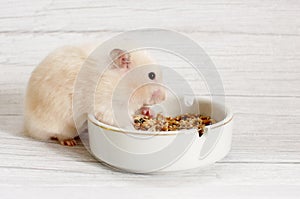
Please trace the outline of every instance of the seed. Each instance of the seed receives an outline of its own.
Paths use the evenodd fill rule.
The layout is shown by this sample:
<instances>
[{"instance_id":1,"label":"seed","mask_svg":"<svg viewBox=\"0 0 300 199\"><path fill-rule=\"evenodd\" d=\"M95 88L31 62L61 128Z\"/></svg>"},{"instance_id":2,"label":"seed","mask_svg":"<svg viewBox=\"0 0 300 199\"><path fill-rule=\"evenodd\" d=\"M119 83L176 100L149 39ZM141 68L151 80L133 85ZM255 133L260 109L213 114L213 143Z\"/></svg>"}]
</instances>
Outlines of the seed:
<instances>
[{"instance_id":1,"label":"seed","mask_svg":"<svg viewBox=\"0 0 300 199\"><path fill-rule=\"evenodd\" d=\"M144 118L140 118L139 121L141 123L143 123L145 121Z\"/></svg>"},{"instance_id":2,"label":"seed","mask_svg":"<svg viewBox=\"0 0 300 199\"><path fill-rule=\"evenodd\" d=\"M208 125L215 123L215 120L212 119L208 116L204 116L199 114L195 114L185 113L187 114L180 115L173 117L169 117L171 116L166 117L161 114L157 114L156 118L148 117L150 116L145 116L137 115L133 116L134 122L134 128L138 130L157 131L174 131L184 129L198 128L197 129L200 137L201 136L205 133L205 126Z\"/></svg>"},{"instance_id":3,"label":"seed","mask_svg":"<svg viewBox=\"0 0 300 199\"><path fill-rule=\"evenodd\" d=\"M211 119L207 116L201 116L199 117L203 120L208 120Z\"/></svg>"},{"instance_id":4,"label":"seed","mask_svg":"<svg viewBox=\"0 0 300 199\"><path fill-rule=\"evenodd\" d=\"M168 126L164 126L160 129L163 131L168 131Z\"/></svg>"},{"instance_id":5,"label":"seed","mask_svg":"<svg viewBox=\"0 0 300 199\"><path fill-rule=\"evenodd\" d=\"M211 125L213 123L209 120L203 120L203 124L207 125Z\"/></svg>"},{"instance_id":6,"label":"seed","mask_svg":"<svg viewBox=\"0 0 300 199\"><path fill-rule=\"evenodd\" d=\"M177 116L175 119L176 121L180 121L181 120L181 116Z\"/></svg>"}]
</instances>

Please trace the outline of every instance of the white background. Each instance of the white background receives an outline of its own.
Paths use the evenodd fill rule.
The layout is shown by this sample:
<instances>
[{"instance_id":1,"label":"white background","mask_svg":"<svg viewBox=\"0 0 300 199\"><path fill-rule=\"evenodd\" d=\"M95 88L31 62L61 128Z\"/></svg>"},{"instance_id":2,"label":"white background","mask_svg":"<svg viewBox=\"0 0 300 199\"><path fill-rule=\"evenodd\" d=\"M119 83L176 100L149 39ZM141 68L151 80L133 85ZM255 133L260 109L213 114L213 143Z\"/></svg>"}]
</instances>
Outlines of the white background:
<instances>
[{"instance_id":1,"label":"white background","mask_svg":"<svg viewBox=\"0 0 300 199\"><path fill-rule=\"evenodd\" d=\"M250 198L254 195L258 198L276 197L296 198L300 183L300 22L300 1L295 1L184 1L154 0L150 1L42 0L1 0L0 5L0 184L0 198L15 198L19 195L42 197L88 197L92 196L102 197L112 192L120 197L133 196L168 196L174 198L182 198L186 196L234 198ZM159 27L175 30L188 36L200 44L215 63L223 81L228 102L235 112L235 121L232 150L228 156L209 168L175 173L148 175L139 175L117 172L99 164L81 145L71 148L61 146L53 142L39 142L26 137L22 133L22 104L26 84L34 67L52 50L59 46L81 42L102 40L127 30L146 27Z\"/></svg>"}]
</instances>

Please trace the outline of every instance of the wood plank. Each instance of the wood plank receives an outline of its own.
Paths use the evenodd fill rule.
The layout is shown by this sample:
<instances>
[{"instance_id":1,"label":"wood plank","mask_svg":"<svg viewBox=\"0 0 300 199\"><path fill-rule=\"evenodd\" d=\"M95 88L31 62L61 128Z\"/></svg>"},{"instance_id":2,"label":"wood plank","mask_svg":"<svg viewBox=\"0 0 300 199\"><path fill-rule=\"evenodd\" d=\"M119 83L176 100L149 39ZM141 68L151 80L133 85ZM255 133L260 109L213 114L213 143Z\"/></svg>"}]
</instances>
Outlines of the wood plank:
<instances>
[{"instance_id":1,"label":"wood plank","mask_svg":"<svg viewBox=\"0 0 300 199\"><path fill-rule=\"evenodd\" d=\"M171 28L180 31L190 32L199 31L209 32L218 34L223 33L233 34L276 35L299 36L299 30L297 29L299 14L298 10L299 2L295 1L292 3L266 1L262 2L258 1L244 2L245 1L227 2L222 1L204 2L192 1L188 3L179 1L175 3L169 0L163 2L156 0L149 2L137 3L134 1L121 2L113 1L89 1L89 3L82 1L72 1L66 0L60 1L52 0L40 2L36 0L28 2L19 1L9 1L1 6L0 25L1 32L6 33L35 32L39 33L60 32L70 32L79 31L83 32L112 30L121 31L131 29L138 27L156 27ZM120 23L121 20L126 23ZM139 20L136 20L138 15Z\"/></svg>"},{"instance_id":2,"label":"wood plank","mask_svg":"<svg viewBox=\"0 0 300 199\"><path fill-rule=\"evenodd\" d=\"M299 185L299 178L294 176L300 171L299 165L291 164L244 164L240 163L236 164L219 163L205 169L199 169L187 171L153 175L139 175L124 173L113 171L97 163L72 161L66 162L54 161L46 161L41 156L40 159L29 163L30 158L23 161L19 161L19 165L14 166L10 165L7 167L0 167L0 185L22 185L26 182L26 185L53 185L57 186L68 185L79 185L104 187L113 186L156 187L170 187L178 186L185 187L189 186L196 187L209 183L211 185L247 185L251 184L260 185L282 185L286 184L295 185Z\"/></svg>"},{"instance_id":3,"label":"wood plank","mask_svg":"<svg viewBox=\"0 0 300 199\"><path fill-rule=\"evenodd\" d=\"M260 36L243 35L239 36L218 36L205 33L194 33L189 35L202 45L215 63L223 81L226 93L228 95L263 96L300 96L300 69L298 66L300 61L299 56L300 42L300 38ZM113 33L98 34L94 33L86 35L72 33L72 34L28 35L20 35L16 36L12 35L0 35L0 44L6 47L0 50L2 55L0 77L0 86L4 91L8 87L17 86L11 84L19 84L23 90L31 72L38 63L53 49L63 44L68 44L85 40L102 40ZM193 80L195 85L196 92L200 94L207 94L207 89L193 72L186 69L184 63L180 62L176 59L170 59L167 55L158 60L163 64L182 67L180 72L187 76L189 80Z\"/></svg>"},{"instance_id":4,"label":"wood plank","mask_svg":"<svg viewBox=\"0 0 300 199\"><path fill-rule=\"evenodd\" d=\"M267 36L263 35L259 36L247 35L216 35L208 33L190 33L185 35L191 38L201 46L212 59L216 66L219 70L242 71L266 71L270 72L274 71L286 73L290 71L299 72L299 67L297 67L299 62L300 37L274 36ZM0 45L3 46L0 50L0 58L1 68L12 68L16 70L20 70L24 67L33 69L49 52L60 46L88 42L102 41L117 35L112 31L104 33L75 33L31 34L9 35L11 34L0 34ZM159 60L163 63L172 61L166 54Z\"/></svg>"},{"instance_id":5,"label":"wood plank","mask_svg":"<svg viewBox=\"0 0 300 199\"><path fill-rule=\"evenodd\" d=\"M223 82L226 96L258 96L291 97L300 97L300 72L288 72L284 74L281 72L250 72L219 70L218 72ZM24 93L28 81L32 70L27 70L23 72L19 72L12 69L2 73L3 77L0 81L0 86L2 95L18 93ZM202 95L206 95L210 94L209 87L207 87L206 81L202 74L201 76L192 69L180 69L176 70L190 85L190 87L194 90L195 94ZM167 77L165 78L172 79L171 84L180 84L182 83L175 78Z\"/></svg>"},{"instance_id":6,"label":"wood plank","mask_svg":"<svg viewBox=\"0 0 300 199\"><path fill-rule=\"evenodd\" d=\"M179 82L178 78L168 77L170 80L165 86L173 88L182 85L182 79L186 79L187 85L186 91L181 91L186 94L191 89L194 91L195 95L205 96L212 95L224 94L229 97L231 96L254 97L260 96L264 98L276 97L287 98L289 97L294 99L294 101L299 101L300 93L300 78L297 78L300 74L294 73L287 73L284 77L279 73L273 72L272 76L263 72L237 72L219 71L219 75L223 81L224 93L219 91L212 93L204 78L200 79L198 74L192 74L187 70L181 73L182 77ZM5 83L0 84L0 94L2 98L7 98L4 96L17 95L23 96L25 92L30 73L23 75L20 74L17 79L17 73L14 72L5 78ZM185 72L188 74L184 76Z\"/></svg>"},{"instance_id":7,"label":"wood plank","mask_svg":"<svg viewBox=\"0 0 300 199\"><path fill-rule=\"evenodd\" d=\"M162 187L155 186L151 187L142 187L132 186L129 190L128 186L115 186L111 185L106 187L98 186L80 186L79 190L78 185L66 184L63 186L22 186L18 187L12 186L8 186L3 190L1 190L2 196L6 198L16 197L20 198L25 196L42 197L45 199L60 198L65 198L65 194L56 194L59 193L67 193L69 198L85 198L87 195L92 196L98 196L100 192L102 197L119 198L127 199L136 198L153 198L158 196L161 198L169 199L184 198L209 198L213 199L217 198L230 199L237 197L243 199L250 199L254 198L258 199L273 198L282 198L297 199L300 193L298 185L263 185L265 186L257 185L209 185L208 181L207 183L202 183L200 187L198 184L194 186L190 184L187 186L182 186L181 182L179 186ZM180 189L177 188L180 186Z\"/></svg>"},{"instance_id":8,"label":"wood plank","mask_svg":"<svg viewBox=\"0 0 300 199\"><path fill-rule=\"evenodd\" d=\"M274 163L278 162L285 163L299 163L300 157L300 137L297 131L300 127L299 120L300 116L270 115L262 115L250 113L240 114L242 113L236 113L233 131L233 138L232 149L229 155L221 162L228 163L251 162L253 163L257 162ZM65 149L72 159L74 157L68 153L73 153L71 148L69 152L69 148L64 148L51 142L43 143L27 138L22 132L22 116L0 116L0 140L1 150L0 155L11 155L11 157L20 156L21 159L24 156L45 156L47 152L47 157L56 159L60 159L56 153L51 153L45 149L49 147L64 153ZM82 145L80 145L74 149L76 153L85 151Z\"/></svg>"},{"instance_id":9,"label":"wood plank","mask_svg":"<svg viewBox=\"0 0 300 199\"><path fill-rule=\"evenodd\" d=\"M280 116L284 117L293 116L300 116L300 110L294 107L300 107L300 101L298 97L262 97L234 96L226 96L225 100L227 104L231 106L233 111L240 114L249 114L265 116L276 116L280 117ZM0 94L0 115L17 115L22 114L23 110L24 92L14 93L8 93L10 92L4 94Z\"/></svg>"}]
</instances>

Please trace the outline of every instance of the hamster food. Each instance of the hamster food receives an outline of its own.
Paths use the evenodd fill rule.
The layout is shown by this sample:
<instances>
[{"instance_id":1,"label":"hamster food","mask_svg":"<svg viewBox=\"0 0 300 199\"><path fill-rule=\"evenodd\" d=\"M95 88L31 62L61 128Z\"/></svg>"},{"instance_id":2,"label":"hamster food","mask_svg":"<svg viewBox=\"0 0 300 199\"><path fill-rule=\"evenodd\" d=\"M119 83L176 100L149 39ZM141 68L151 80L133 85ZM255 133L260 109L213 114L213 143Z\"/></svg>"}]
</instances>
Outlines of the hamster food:
<instances>
[{"instance_id":1,"label":"hamster food","mask_svg":"<svg viewBox=\"0 0 300 199\"><path fill-rule=\"evenodd\" d=\"M138 114L140 115L134 115L133 118L134 124L133 122L134 128L137 130L154 131L174 131L183 129L187 129L196 128L198 131L200 137L204 134L205 130L205 126L207 126L216 123L215 120L208 116L204 116L199 114L192 114L186 113L188 114L179 115L175 117L166 117L161 114L157 114L157 116L153 117L146 115Z\"/></svg>"}]
</instances>

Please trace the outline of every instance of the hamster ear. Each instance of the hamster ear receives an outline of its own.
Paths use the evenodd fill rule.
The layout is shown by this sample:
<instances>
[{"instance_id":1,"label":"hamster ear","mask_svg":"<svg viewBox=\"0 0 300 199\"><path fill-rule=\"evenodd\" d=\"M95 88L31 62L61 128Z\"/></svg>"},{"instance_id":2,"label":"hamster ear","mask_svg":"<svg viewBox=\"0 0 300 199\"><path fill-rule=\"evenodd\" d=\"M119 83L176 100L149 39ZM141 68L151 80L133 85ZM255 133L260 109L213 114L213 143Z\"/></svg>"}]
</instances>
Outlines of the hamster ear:
<instances>
[{"instance_id":1,"label":"hamster ear","mask_svg":"<svg viewBox=\"0 0 300 199\"><path fill-rule=\"evenodd\" d=\"M113 49L112 51L111 49L110 55L111 59L115 61L115 59L117 59L120 55L125 53L125 51L120 49Z\"/></svg>"},{"instance_id":2,"label":"hamster ear","mask_svg":"<svg viewBox=\"0 0 300 199\"><path fill-rule=\"evenodd\" d=\"M124 50L118 49L112 49L110 53L110 57L113 61L113 65L119 68L130 68L130 64L131 64L130 60L130 56L128 52Z\"/></svg>"}]
</instances>

